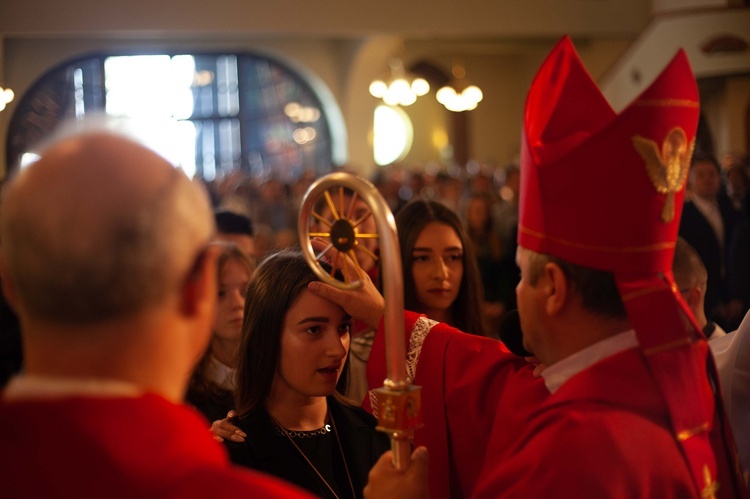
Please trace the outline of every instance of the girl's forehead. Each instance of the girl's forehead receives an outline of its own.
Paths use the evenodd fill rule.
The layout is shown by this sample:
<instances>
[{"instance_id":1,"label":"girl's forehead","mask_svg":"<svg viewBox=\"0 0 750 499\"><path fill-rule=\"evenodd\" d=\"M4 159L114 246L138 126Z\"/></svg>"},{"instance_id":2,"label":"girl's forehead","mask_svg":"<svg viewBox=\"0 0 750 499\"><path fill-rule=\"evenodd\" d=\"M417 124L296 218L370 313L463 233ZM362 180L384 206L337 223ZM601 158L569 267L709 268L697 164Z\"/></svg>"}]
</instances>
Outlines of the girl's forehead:
<instances>
[{"instance_id":1,"label":"girl's forehead","mask_svg":"<svg viewBox=\"0 0 750 499\"><path fill-rule=\"evenodd\" d=\"M461 241L459 235L453 227L445 223L433 221L425 225L421 230L417 238L415 245L426 247L440 245L447 241L459 243L457 245L461 246Z\"/></svg>"},{"instance_id":2,"label":"girl's forehead","mask_svg":"<svg viewBox=\"0 0 750 499\"><path fill-rule=\"evenodd\" d=\"M250 273L238 260L234 259L228 259L224 264L221 269L220 276L222 280L225 280L233 278L238 278L246 280L249 279Z\"/></svg>"},{"instance_id":3,"label":"girl's forehead","mask_svg":"<svg viewBox=\"0 0 750 499\"><path fill-rule=\"evenodd\" d=\"M287 325L309 317L328 318L332 320L339 320L346 315L345 311L339 306L331 301L316 295L306 290L302 290L292 303L285 314L285 319Z\"/></svg>"}]
</instances>

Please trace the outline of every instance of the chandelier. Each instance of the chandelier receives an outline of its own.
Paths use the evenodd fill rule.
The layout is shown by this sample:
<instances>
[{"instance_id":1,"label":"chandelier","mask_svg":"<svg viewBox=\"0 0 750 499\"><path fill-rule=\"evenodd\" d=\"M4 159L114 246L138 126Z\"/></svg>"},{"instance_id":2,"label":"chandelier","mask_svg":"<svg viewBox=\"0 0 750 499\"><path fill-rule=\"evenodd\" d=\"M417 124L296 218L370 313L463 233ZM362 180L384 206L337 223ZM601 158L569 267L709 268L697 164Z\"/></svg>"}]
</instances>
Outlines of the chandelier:
<instances>
[{"instance_id":1,"label":"chandelier","mask_svg":"<svg viewBox=\"0 0 750 499\"><path fill-rule=\"evenodd\" d=\"M483 98L483 93L476 85L467 85L465 78L466 72L464 67L455 63L452 68L453 77L449 84L439 89L436 94L437 100L449 110L455 112L460 112L472 110L476 108L478 104Z\"/></svg>"},{"instance_id":2,"label":"chandelier","mask_svg":"<svg viewBox=\"0 0 750 499\"><path fill-rule=\"evenodd\" d=\"M11 89L7 88L4 89L1 85L0 88L0 111L4 110L7 104L11 102L14 98L14 93Z\"/></svg>"},{"instance_id":3,"label":"chandelier","mask_svg":"<svg viewBox=\"0 0 750 499\"><path fill-rule=\"evenodd\" d=\"M376 79L370 84L369 91L372 96L382 99L387 104L391 106L399 105L402 106L408 106L414 103L418 97L423 96L429 92L429 84L425 79L418 77L415 78L407 77L402 61L398 58L392 58L389 63L390 69L390 77L386 80Z\"/></svg>"}]
</instances>

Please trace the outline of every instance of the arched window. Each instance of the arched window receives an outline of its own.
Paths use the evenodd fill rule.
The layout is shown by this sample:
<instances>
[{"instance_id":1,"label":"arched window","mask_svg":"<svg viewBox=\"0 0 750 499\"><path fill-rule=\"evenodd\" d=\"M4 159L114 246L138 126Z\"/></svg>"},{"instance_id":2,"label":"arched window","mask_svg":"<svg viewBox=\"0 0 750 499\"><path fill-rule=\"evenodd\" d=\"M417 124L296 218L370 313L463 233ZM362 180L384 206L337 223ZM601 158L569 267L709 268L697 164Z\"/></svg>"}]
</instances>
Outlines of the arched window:
<instances>
[{"instance_id":1,"label":"arched window","mask_svg":"<svg viewBox=\"0 0 750 499\"><path fill-rule=\"evenodd\" d=\"M320 175L329 171L333 162L331 124L320 99L306 80L284 64L264 56L241 54L217 54L90 56L61 64L41 77L20 101L10 123L8 134L8 166L12 168L19 163L22 156L64 120L103 113L186 171L208 180L240 170L248 175L263 177L272 175L283 180L295 179L305 171Z\"/></svg>"}]
</instances>

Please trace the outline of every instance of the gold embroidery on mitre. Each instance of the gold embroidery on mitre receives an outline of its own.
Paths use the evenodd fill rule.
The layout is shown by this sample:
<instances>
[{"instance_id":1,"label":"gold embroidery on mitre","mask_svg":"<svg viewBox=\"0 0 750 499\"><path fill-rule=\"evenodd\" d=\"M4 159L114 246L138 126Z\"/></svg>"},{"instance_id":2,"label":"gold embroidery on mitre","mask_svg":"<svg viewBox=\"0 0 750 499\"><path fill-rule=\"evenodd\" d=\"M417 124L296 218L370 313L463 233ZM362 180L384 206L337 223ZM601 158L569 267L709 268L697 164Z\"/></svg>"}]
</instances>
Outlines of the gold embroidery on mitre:
<instances>
[{"instance_id":1,"label":"gold embroidery on mitre","mask_svg":"<svg viewBox=\"0 0 750 499\"><path fill-rule=\"evenodd\" d=\"M653 286L649 287L639 288L638 290L622 295L621 296L622 301L626 302L633 299L638 298L642 296L654 293L663 291L664 288L660 286Z\"/></svg>"},{"instance_id":2,"label":"gold embroidery on mitre","mask_svg":"<svg viewBox=\"0 0 750 499\"><path fill-rule=\"evenodd\" d=\"M711 473L707 465L703 465L703 471L705 486L701 492L701 499L716 499L716 492L718 491L719 487L718 483L712 478Z\"/></svg>"},{"instance_id":3,"label":"gold embroidery on mitre","mask_svg":"<svg viewBox=\"0 0 750 499\"><path fill-rule=\"evenodd\" d=\"M530 236L543 240L547 240L559 244L583 250L612 253L612 254L635 253L648 253L652 252L672 249L675 245L675 241L639 246L634 246L630 247L624 246L617 246L617 247L582 244L568 240L549 235L545 233L533 230L519 224L519 231Z\"/></svg>"},{"instance_id":4,"label":"gold embroidery on mitre","mask_svg":"<svg viewBox=\"0 0 750 499\"><path fill-rule=\"evenodd\" d=\"M695 139L688 144L686 133L681 128L676 127L669 132L664 140L660 151L655 141L638 136L632 138L634 147L644 160L648 175L657 192L667 195L661 215L662 220L667 223L671 222L675 215L675 205L674 194L683 188L689 170L690 162L695 143Z\"/></svg>"}]
</instances>

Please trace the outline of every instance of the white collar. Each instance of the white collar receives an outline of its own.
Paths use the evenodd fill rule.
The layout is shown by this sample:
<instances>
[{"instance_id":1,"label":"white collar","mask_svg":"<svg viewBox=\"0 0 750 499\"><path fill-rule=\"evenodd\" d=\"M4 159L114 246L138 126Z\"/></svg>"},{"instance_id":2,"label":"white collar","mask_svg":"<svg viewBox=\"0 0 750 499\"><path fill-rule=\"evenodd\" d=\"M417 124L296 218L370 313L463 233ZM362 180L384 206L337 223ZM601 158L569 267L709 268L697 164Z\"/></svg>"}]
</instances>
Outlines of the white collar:
<instances>
[{"instance_id":1,"label":"white collar","mask_svg":"<svg viewBox=\"0 0 750 499\"><path fill-rule=\"evenodd\" d=\"M597 362L625 350L639 346L635 331L631 329L595 343L549 366L541 373L549 392L553 393L572 377Z\"/></svg>"},{"instance_id":2,"label":"white collar","mask_svg":"<svg viewBox=\"0 0 750 499\"><path fill-rule=\"evenodd\" d=\"M700 211L704 213L708 211L714 211L718 210L718 202L715 200L708 200L697 195L693 195L689 198L696 206Z\"/></svg>"},{"instance_id":3,"label":"white collar","mask_svg":"<svg viewBox=\"0 0 750 499\"><path fill-rule=\"evenodd\" d=\"M713 230L720 245L723 247L724 235L724 224L717 200L713 201L706 200L694 194L692 201L697 209L702 214Z\"/></svg>"},{"instance_id":4,"label":"white collar","mask_svg":"<svg viewBox=\"0 0 750 499\"><path fill-rule=\"evenodd\" d=\"M722 327L717 324L714 323L714 329L710 336L706 338L708 339L706 340L714 340L727 335L727 333Z\"/></svg>"},{"instance_id":5,"label":"white collar","mask_svg":"<svg viewBox=\"0 0 750 499\"><path fill-rule=\"evenodd\" d=\"M234 389L236 377L236 369L226 365L211 354L208 361L208 365L206 366L205 375L207 379L222 388L230 391Z\"/></svg>"},{"instance_id":6,"label":"white collar","mask_svg":"<svg viewBox=\"0 0 750 499\"><path fill-rule=\"evenodd\" d=\"M85 396L108 397L138 397L144 392L141 388L134 384L119 380L109 379L51 377L21 374L11 379L2 394L4 400L61 398L80 395Z\"/></svg>"}]
</instances>

